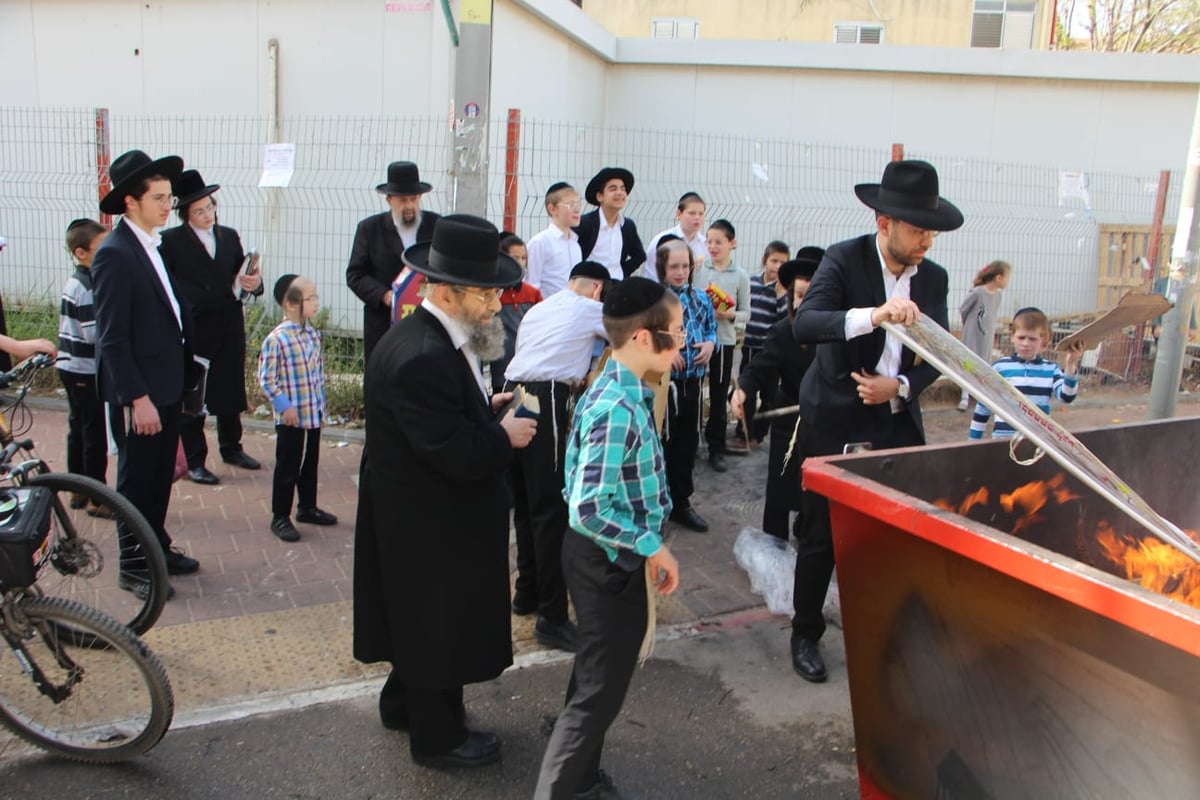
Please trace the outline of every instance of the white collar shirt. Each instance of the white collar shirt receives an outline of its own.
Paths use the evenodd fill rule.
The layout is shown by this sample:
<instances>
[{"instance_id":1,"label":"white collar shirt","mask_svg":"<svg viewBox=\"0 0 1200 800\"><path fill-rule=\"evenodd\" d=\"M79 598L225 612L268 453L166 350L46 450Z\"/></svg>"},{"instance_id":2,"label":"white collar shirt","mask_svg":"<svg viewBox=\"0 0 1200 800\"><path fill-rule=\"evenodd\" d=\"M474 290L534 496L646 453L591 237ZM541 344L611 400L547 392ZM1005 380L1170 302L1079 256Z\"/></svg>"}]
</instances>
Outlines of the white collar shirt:
<instances>
[{"instance_id":1,"label":"white collar shirt","mask_svg":"<svg viewBox=\"0 0 1200 800\"><path fill-rule=\"evenodd\" d=\"M583 260L577 234L569 229L565 232L551 223L546 229L532 237L527 244L527 268L525 282L540 290L544 298L548 298L566 287L570 272L574 266Z\"/></svg>"},{"instance_id":2,"label":"white collar shirt","mask_svg":"<svg viewBox=\"0 0 1200 800\"><path fill-rule=\"evenodd\" d=\"M599 224L596 242L588 259L606 266L613 280L620 280L624 277L621 265L623 246L622 228L625 220L624 215L618 214L615 224L610 226L602 209L598 212Z\"/></svg>"},{"instance_id":3,"label":"white collar shirt","mask_svg":"<svg viewBox=\"0 0 1200 800\"><path fill-rule=\"evenodd\" d=\"M450 338L453 346L461 352L467 363L485 400L489 398L488 392L483 379L480 360L470 347L468 343L469 339L467 333L459 323L429 299L425 297L422 301L421 306L435 317L443 326Z\"/></svg>"},{"instance_id":4,"label":"white collar shirt","mask_svg":"<svg viewBox=\"0 0 1200 800\"><path fill-rule=\"evenodd\" d=\"M568 290L560 292L533 306L522 319L518 329L514 355L505 372L506 379L513 382L529 382L538 381L574 383L586 377L592 359L595 342L606 338L603 322L603 305L599 302Z\"/></svg>"},{"instance_id":5,"label":"white collar shirt","mask_svg":"<svg viewBox=\"0 0 1200 800\"><path fill-rule=\"evenodd\" d=\"M188 223L191 229L204 247L210 258L215 259L216 253L216 240L213 228L203 229Z\"/></svg>"},{"instance_id":6,"label":"white collar shirt","mask_svg":"<svg viewBox=\"0 0 1200 800\"><path fill-rule=\"evenodd\" d=\"M156 233L148 233L135 224L126 219L126 224L131 229L148 256L157 276L168 299L178 324L182 331L182 323L180 307L175 295L159 250L161 243L161 236Z\"/></svg>"},{"instance_id":7,"label":"white collar shirt","mask_svg":"<svg viewBox=\"0 0 1200 800\"><path fill-rule=\"evenodd\" d=\"M659 240L666 235L675 235L684 241L692 252L695 270L699 270L709 257L707 246L706 236L699 231L690 240L684 233L680 224L674 227L661 232L650 241L650 246L646 248L647 257L639 272L640 276L653 280L658 281L656 262L656 253Z\"/></svg>"}]
</instances>

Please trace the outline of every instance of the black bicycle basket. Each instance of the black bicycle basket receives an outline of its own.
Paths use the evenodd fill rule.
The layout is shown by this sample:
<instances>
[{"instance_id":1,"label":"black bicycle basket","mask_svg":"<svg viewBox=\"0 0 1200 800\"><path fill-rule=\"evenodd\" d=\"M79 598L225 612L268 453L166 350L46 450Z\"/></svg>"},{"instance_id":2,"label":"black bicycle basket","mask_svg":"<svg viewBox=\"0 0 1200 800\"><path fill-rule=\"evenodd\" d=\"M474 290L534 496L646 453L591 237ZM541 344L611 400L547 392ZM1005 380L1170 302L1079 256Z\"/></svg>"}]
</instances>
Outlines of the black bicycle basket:
<instances>
[{"instance_id":1,"label":"black bicycle basket","mask_svg":"<svg viewBox=\"0 0 1200 800\"><path fill-rule=\"evenodd\" d=\"M49 534L54 496L49 489L42 487L16 488L7 487L0 490L0 586L7 588L31 586L35 581L40 568L49 554Z\"/></svg>"}]
</instances>

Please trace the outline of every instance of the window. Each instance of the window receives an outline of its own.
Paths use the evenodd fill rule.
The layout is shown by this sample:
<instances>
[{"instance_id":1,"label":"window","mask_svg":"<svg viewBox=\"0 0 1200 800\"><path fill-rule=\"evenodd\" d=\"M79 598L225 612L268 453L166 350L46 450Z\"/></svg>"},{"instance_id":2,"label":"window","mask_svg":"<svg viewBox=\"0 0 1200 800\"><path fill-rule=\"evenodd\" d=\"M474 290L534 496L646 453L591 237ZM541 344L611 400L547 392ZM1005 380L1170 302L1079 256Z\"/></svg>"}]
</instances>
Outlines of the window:
<instances>
[{"instance_id":1,"label":"window","mask_svg":"<svg viewBox=\"0 0 1200 800\"><path fill-rule=\"evenodd\" d=\"M881 44L883 37L883 25L874 23L864 23L848 22L835 24L834 39L835 43L852 44Z\"/></svg>"},{"instance_id":2,"label":"window","mask_svg":"<svg viewBox=\"0 0 1200 800\"><path fill-rule=\"evenodd\" d=\"M698 39L700 21L695 18L669 17L652 18L651 25L651 38L660 39Z\"/></svg>"},{"instance_id":3,"label":"window","mask_svg":"<svg viewBox=\"0 0 1200 800\"><path fill-rule=\"evenodd\" d=\"M974 8L970 46L981 47L1020 49L1031 49L1036 12L1036 0L974 0Z\"/></svg>"}]
</instances>

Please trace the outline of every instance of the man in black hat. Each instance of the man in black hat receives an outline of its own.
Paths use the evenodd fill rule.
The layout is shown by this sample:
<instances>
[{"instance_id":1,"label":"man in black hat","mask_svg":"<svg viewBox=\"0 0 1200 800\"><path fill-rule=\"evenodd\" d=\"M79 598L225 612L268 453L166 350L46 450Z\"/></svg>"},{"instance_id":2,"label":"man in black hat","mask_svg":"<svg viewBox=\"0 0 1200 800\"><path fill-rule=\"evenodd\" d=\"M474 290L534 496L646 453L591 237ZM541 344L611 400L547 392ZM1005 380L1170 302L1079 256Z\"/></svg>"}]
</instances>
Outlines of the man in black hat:
<instances>
[{"instance_id":1,"label":"man in black hat","mask_svg":"<svg viewBox=\"0 0 1200 800\"><path fill-rule=\"evenodd\" d=\"M841 453L848 444L867 442L874 449L923 445L925 440L918 397L939 373L879 326L886 322L909 324L923 313L948 328L947 307L948 276L944 268L924 258L938 233L957 229L964 223L960 210L939 195L938 173L924 161L900 161L887 164L880 184L857 184L855 194L876 213L876 232L829 246L796 315L793 328L798 342L818 343L816 358L802 380L799 393L801 454L805 457ZM804 680L823 682L828 674L817 645L825 629L822 608L834 566L828 500L811 492L803 493L804 522L796 566L791 651L794 669Z\"/></svg>"},{"instance_id":2,"label":"man in black hat","mask_svg":"<svg viewBox=\"0 0 1200 800\"><path fill-rule=\"evenodd\" d=\"M194 352L210 361L205 386L206 412L216 417L219 452L224 463L255 471L262 466L242 449L242 414L248 406L245 384L245 325L241 296L263 294L262 274L249 275L242 272L245 256L237 230L218 224L215 193L221 188L218 184L208 185L197 170L186 170L172 182L180 225L163 232L160 253L182 300L187 305L195 330ZM219 484L219 478L206 467L208 448L204 430L205 414L185 415L180 424L181 439L189 469L187 477L194 482L208 485Z\"/></svg>"},{"instance_id":3,"label":"man in black hat","mask_svg":"<svg viewBox=\"0 0 1200 800\"><path fill-rule=\"evenodd\" d=\"M646 261L646 255L633 220L624 216L623 212L634 183L634 177L629 170L619 167L604 167L589 181L585 190L585 200L599 208L583 215L574 230L578 236L583 259L599 262L607 268L613 280L620 280L633 274Z\"/></svg>"},{"instance_id":4,"label":"man in black hat","mask_svg":"<svg viewBox=\"0 0 1200 800\"><path fill-rule=\"evenodd\" d=\"M562 495L567 428L576 396L589 370L596 346L606 341L600 297L611 275L599 262L583 261L572 268L566 289L533 306L520 322L514 356L506 371L506 389L521 385L525 392L538 398L540 426L529 446L516 452L511 473L514 503L518 571L512 608L516 615L538 614L533 636L540 644L573 652L575 648L575 629L568 619L567 592L561 570L561 550L569 513Z\"/></svg>"},{"instance_id":5,"label":"man in black hat","mask_svg":"<svg viewBox=\"0 0 1200 800\"><path fill-rule=\"evenodd\" d=\"M430 240L438 214L420 209L421 196L433 190L429 183L421 181L417 164L407 161L389 163L386 182L377 186L376 191L385 196L390 210L364 218L358 224L346 273L347 286L364 302L363 328L364 368L376 344L391 324L392 282L404 267L402 255L407 247Z\"/></svg>"},{"instance_id":6,"label":"man in black hat","mask_svg":"<svg viewBox=\"0 0 1200 800\"><path fill-rule=\"evenodd\" d=\"M501 745L495 735L466 729L462 685L493 679L512 663L508 553L510 496L505 477L515 449L529 445L538 424L511 411L496 417L511 395L488 396L480 366L503 350L503 329L497 317L500 291L521 279L520 265L498 251L499 231L485 220L466 215L448 215L435 224L432 240L405 249L404 262L425 276L423 303L384 334L367 368L366 449L370 455L362 466L355 540L354 609L354 656L364 662L389 661L393 669L380 695L380 715L384 727L409 730L411 755L419 764L442 767L483 765L498 759Z\"/></svg>"},{"instance_id":7,"label":"man in black hat","mask_svg":"<svg viewBox=\"0 0 1200 800\"><path fill-rule=\"evenodd\" d=\"M163 548L169 574L186 574L198 571L199 563L174 547L165 527L179 436L180 413L184 389L195 382L192 355L190 316L179 300L158 249L162 239L154 232L166 223L172 206L172 180L180 174L183 160L173 155L154 160L137 149L121 155L110 166L112 189L100 202L101 212L123 216L97 251L92 269L97 335L96 351L98 392L109 407L109 421L119 450L116 490L134 504L154 530ZM119 586L143 598L148 595L147 577L131 538L122 535Z\"/></svg>"}]
</instances>

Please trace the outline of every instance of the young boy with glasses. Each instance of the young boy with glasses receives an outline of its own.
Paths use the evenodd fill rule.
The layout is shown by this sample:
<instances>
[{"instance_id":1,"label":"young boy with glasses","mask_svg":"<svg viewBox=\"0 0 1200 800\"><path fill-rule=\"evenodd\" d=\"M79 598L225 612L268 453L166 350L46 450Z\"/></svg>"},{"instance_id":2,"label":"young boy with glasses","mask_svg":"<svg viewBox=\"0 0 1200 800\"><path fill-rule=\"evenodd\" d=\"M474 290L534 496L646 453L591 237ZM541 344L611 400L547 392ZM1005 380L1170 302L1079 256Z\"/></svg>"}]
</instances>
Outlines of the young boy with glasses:
<instances>
[{"instance_id":1,"label":"young boy with glasses","mask_svg":"<svg viewBox=\"0 0 1200 800\"><path fill-rule=\"evenodd\" d=\"M581 204L579 193L568 183L559 182L550 185L545 197L545 206L550 219L548 227L531 238L527 245L527 264L525 282L538 289L544 299L566 287L571 269L583 259L578 235L571 229L579 224Z\"/></svg>"}]
</instances>

